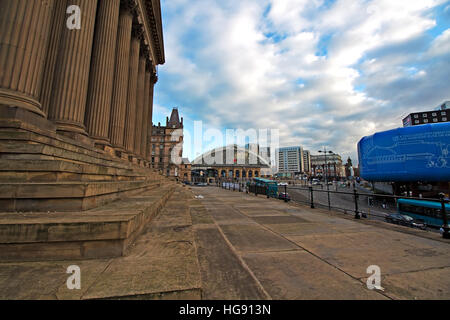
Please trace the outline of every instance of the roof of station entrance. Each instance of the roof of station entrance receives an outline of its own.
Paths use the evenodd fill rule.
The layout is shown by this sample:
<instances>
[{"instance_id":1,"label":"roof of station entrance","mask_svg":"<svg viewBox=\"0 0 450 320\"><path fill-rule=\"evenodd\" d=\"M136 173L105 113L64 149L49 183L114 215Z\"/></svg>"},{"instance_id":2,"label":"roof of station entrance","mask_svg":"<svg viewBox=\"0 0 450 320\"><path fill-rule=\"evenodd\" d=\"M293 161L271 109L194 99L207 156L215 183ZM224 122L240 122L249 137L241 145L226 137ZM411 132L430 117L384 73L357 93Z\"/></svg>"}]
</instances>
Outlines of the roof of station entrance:
<instances>
[{"instance_id":1,"label":"roof of station entrance","mask_svg":"<svg viewBox=\"0 0 450 320\"><path fill-rule=\"evenodd\" d=\"M217 148L209 151L196 158L192 163L192 167L201 167L203 168L208 167L212 168L225 167L237 167L260 168L270 168L269 162L262 156L266 155L259 155L257 150L248 149L235 145L229 145L229 146Z\"/></svg>"}]
</instances>

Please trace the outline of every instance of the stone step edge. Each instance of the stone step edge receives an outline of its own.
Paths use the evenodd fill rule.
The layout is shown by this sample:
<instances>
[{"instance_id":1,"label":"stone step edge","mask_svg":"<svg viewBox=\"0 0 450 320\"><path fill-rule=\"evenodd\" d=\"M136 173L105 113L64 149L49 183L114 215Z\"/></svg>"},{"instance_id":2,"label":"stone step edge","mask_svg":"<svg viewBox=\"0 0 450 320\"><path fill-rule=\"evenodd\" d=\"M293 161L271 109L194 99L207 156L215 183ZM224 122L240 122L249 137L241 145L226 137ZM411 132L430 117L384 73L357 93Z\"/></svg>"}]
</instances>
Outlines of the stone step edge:
<instances>
[{"instance_id":1,"label":"stone step edge","mask_svg":"<svg viewBox=\"0 0 450 320\"><path fill-rule=\"evenodd\" d=\"M15 221L9 217L10 222L0 224L0 244L19 244L21 245L43 243L74 242L116 240L125 240L126 246L130 245L142 230L144 226L160 212L174 191L176 187L168 187L157 191L161 196L154 202L138 211L122 216L94 213L98 221L92 221L92 217L86 217L88 221L79 221L79 219L73 219L73 213L67 213L67 217L60 216L61 222L54 221L40 222L30 222L34 219L18 219ZM11 232L11 226L29 237L21 239L13 235L6 233ZM88 216L90 212L86 211L78 215L83 215ZM49 232L56 232L54 239ZM67 238L70 230L73 237Z\"/></svg>"},{"instance_id":2,"label":"stone step edge","mask_svg":"<svg viewBox=\"0 0 450 320\"><path fill-rule=\"evenodd\" d=\"M72 199L77 198L85 198L116 193L143 188L147 186L156 185L160 183L159 181L151 180L137 181L120 181L98 182L78 182L40 183L4 183L0 184L0 199L64 199L68 198Z\"/></svg>"},{"instance_id":3,"label":"stone step edge","mask_svg":"<svg viewBox=\"0 0 450 320\"><path fill-rule=\"evenodd\" d=\"M0 172L44 172L69 173L91 175L113 176L130 177L140 177L155 173L150 171L145 173L132 169L125 169L88 164L80 164L63 160L16 160L0 159Z\"/></svg>"},{"instance_id":4,"label":"stone step edge","mask_svg":"<svg viewBox=\"0 0 450 320\"><path fill-rule=\"evenodd\" d=\"M113 167L113 168L128 169L145 169L142 167L136 166L132 166L131 163L127 163L118 159L105 159L94 157L93 156L78 152L39 142L30 143L25 141L27 143L20 143L20 141L0 140L0 153L6 155L10 155L10 158L3 158L5 159L9 159L13 156L26 154L33 155L40 155L49 156L58 159L72 161L89 164Z\"/></svg>"}]
</instances>

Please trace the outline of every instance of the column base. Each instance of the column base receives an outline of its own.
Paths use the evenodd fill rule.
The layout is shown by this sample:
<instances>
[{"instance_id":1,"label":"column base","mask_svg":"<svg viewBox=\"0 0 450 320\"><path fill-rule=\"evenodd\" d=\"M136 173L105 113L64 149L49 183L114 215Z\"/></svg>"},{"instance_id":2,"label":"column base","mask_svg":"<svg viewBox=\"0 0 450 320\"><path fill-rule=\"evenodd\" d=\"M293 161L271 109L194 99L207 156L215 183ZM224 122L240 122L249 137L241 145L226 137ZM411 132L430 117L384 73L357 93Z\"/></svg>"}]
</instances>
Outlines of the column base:
<instances>
[{"instance_id":1,"label":"column base","mask_svg":"<svg viewBox=\"0 0 450 320\"><path fill-rule=\"evenodd\" d=\"M46 114L41 110L41 104L33 98L19 92L9 90L0 88L0 105L4 105L8 107L19 107L27 110L39 115L40 116L46 118Z\"/></svg>"},{"instance_id":2,"label":"column base","mask_svg":"<svg viewBox=\"0 0 450 320\"><path fill-rule=\"evenodd\" d=\"M87 136L83 134L77 132L63 131L57 130L57 133L64 136L71 138L71 139L79 141L92 147L94 147L95 144L93 140Z\"/></svg>"}]
</instances>

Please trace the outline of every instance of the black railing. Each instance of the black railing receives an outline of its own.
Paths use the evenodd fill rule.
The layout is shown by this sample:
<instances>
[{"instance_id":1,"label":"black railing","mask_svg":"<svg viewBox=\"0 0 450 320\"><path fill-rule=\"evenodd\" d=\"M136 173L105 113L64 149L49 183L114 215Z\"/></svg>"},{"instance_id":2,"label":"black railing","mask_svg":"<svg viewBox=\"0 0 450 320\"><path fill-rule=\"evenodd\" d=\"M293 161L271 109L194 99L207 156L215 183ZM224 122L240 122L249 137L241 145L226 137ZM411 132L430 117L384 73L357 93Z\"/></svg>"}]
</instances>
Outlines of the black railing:
<instances>
[{"instance_id":1,"label":"black railing","mask_svg":"<svg viewBox=\"0 0 450 320\"><path fill-rule=\"evenodd\" d=\"M309 206L313 209L319 207L344 213L353 215L355 219L365 218L379 220L384 219L390 214L397 213L397 203L398 199L424 200L437 202L441 204L441 208L439 211L439 216L443 221L443 237L450 237L450 233L445 205L450 202L441 195L440 199L432 198L412 197L388 195L376 194L368 192L361 192L357 190L356 185L351 191L346 187L342 188L335 185L331 186L299 186L287 185L278 187L279 198L288 201L292 201L305 204ZM240 182L236 182L229 180L218 180L218 186L225 189L243 192L258 195L266 195L268 198L268 188L250 183ZM284 197L281 193L285 193Z\"/></svg>"}]
</instances>

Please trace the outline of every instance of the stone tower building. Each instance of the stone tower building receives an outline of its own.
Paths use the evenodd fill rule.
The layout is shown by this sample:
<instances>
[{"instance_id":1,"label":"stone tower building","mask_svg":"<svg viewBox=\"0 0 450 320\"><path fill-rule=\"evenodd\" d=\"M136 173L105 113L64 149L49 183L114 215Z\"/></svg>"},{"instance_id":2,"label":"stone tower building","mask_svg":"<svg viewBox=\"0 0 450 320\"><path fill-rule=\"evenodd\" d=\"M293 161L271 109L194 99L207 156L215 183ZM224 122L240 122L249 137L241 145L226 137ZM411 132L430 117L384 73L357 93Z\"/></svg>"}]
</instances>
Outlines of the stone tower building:
<instances>
[{"instance_id":1,"label":"stone tower building","mask_svg":"<svg viewBox=\"0 0 450 320\"><path fill-rule=\"evenodd\" d=\"M183 144L183 118L180 119L178 108L174 108L172 111L171 116L166 118L166 126L161 126L160 122L158 125L153 127L151 142L152 157L151 159L152 167L159 170L163 174L168 177L180 177L180 166L182 162Z\"/></svg>"}]
</instances>

